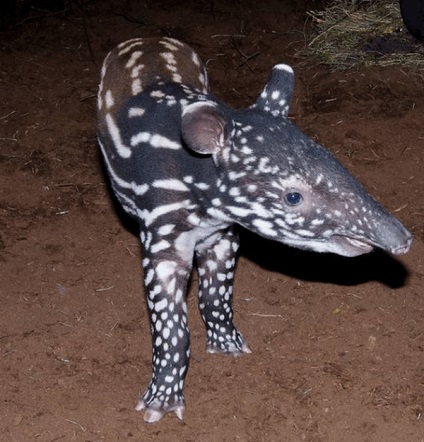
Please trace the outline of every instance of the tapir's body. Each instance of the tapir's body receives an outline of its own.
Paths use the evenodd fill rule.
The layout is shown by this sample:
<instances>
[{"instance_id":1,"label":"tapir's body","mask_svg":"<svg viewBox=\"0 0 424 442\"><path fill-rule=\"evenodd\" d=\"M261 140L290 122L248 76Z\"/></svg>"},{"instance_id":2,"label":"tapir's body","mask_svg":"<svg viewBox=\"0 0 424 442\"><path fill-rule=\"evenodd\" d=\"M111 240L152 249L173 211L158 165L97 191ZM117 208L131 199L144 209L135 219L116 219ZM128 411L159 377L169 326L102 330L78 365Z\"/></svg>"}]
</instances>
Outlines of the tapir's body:
<instances>
[{"instance_id":1,"label":"tapir's body","mask_svg":"<svg viewBox=\"0 0 424 442\"><path fill-rule=\"evenodd\" d=\"M232 291L238 239L233 226L239 224L268 238L301 248L350 256L355 256L379 247L395 254L407 253L412 240L411 234L397 220L387 213L329 153L302 134L287 118L293 87L293 71L286 65L275 65L269 81L255 104L248 109L237 111L229 108L210 95L206 71L199 58L189 47L175 40L164 39L133 39L119 45L105 59L98 99L98 138L115 193L123 208L138 221L143 249L144 278L153 339L153 375L151 383L138 402L137 409L145 409L145 421L158 421L165 412L174 411L181 419L184 411L183 385L188 365L190 351L185 298L186 287L194 261L199 274L199 306L207 331L207 351L236 355L251 351L232 321Z\"/></svg>"}]
</instances>

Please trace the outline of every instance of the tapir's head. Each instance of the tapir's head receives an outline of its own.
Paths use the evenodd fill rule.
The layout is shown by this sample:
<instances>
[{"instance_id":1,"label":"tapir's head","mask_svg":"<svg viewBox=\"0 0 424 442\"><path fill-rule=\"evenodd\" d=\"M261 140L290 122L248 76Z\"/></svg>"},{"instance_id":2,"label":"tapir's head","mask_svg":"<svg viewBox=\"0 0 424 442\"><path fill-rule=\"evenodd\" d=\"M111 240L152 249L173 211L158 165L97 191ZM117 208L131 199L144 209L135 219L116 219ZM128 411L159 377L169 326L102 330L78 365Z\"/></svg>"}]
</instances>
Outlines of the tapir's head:
<instances>
[{"instance_id":1,"label":"tapir's head","mask_svg":"<svg viewBox=\"0 0 424 442\"><path fill-rule=\"evenodd\" d=\"M187 145L197 153L212 154L219 178L217 184L221 196L213 201L218 213L223 213L245 227L266 237L300 248L323 252L331 252L347 256L354 256L369 252L376 246L394 254L403 254L409 250L412 240L411 233L370 196L351 174L327 151L306 136L288 120L287 115L293 90L294 78L292 69L286 65L277 65L273 69L270 79L255 104L246 110L235 112L213 102L198 102L187 106L183 114L183 137Z\"/></svg>"}]
</instances>

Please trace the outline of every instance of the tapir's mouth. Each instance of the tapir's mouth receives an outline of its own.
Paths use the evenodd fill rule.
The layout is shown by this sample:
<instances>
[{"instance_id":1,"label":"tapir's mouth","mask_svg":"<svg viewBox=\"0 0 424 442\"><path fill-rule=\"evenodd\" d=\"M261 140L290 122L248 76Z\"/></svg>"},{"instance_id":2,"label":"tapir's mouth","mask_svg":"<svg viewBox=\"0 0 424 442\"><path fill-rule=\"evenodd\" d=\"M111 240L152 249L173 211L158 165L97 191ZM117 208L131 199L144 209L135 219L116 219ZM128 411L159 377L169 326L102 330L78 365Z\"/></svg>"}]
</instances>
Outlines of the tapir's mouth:
<instances>
[{"instance_id":1,"label":"tapir's mouth","mask_svg":"<svg viewBox=\"0 0 424 442\"><path fill-rule=\"evenodd\" d=\"M356 256L367 253L371 252L375 247L369 243L350 237L339 235L336 236L338 244L343 248L345 256Z\"/></svg>"},{"instance_id":2,"label":"tapir's mouth","mask_svg":"<svg viewBox=\"0 0 424 442\"><path fill-rule=\"evenodd\" d=\"M346 241L348 242L354 247L358 249L363 250L364 253L367 253L372 251L374 247L372 245L362 241L355 239L347 237L345 237Z\"/></svg>"},{"instance_id":3,"label":"tapir's mouth","mask_svg":"<svg viewBox=\"0 0 424 442\"><path fill-rule=\"evenodd\" d=\"M377 243L373 243L371 240L367 242L355 238L339 235L341 236L337 236L337 241L339 245L343 248L345 253L349 254L350 256L354 256L371 252L375 247L382 248L387 251L395 255L402 255L407 253L410 249L413 238L410 234L406 239L404 244L398 246L388 247L383 247Z\"/></svg>"}]
</instances>

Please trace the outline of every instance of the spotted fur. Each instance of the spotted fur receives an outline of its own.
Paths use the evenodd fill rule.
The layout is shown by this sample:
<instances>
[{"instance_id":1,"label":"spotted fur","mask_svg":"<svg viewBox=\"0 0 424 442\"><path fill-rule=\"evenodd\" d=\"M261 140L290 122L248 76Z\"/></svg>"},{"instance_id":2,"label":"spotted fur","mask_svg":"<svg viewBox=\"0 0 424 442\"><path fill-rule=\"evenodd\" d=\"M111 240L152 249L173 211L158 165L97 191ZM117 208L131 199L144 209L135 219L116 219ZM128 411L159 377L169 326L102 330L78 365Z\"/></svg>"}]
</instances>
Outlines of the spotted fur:
<instances>
[{"instance_id":1,"label":"spotted fur","mask_svg":"<svg viewBox=\"0 0 424 442\"><path fill-rule=\"evenodd\" d=\"M294 84L293 70L287 65L276 65L272 70L269 80L256 102L248 109L237 111L220 102L209 91L207 73L197 54L185 44L169 38L131 39L118 45L104 60L98 98L98 140L115 194L125 210L139 222L143 256L144 279L153 343L153 372L151 382L140 398L136 408L145 411L145 420L153 423L172 410L182 420L184 409L183 387L190 356L190 339L187 322L186 287L194 262L198 273L199 306L206 329L207 352L235 355L251 352L243 337L233 324L232 300L234 272L239 241L234 226L238 224L261 235L296 247L351 256L368 252L376 246L395 254L407 253L412 240L411 234L370 196L363 188L328 152L304 135L287 117Z\"/></svg>"}]
</instances>

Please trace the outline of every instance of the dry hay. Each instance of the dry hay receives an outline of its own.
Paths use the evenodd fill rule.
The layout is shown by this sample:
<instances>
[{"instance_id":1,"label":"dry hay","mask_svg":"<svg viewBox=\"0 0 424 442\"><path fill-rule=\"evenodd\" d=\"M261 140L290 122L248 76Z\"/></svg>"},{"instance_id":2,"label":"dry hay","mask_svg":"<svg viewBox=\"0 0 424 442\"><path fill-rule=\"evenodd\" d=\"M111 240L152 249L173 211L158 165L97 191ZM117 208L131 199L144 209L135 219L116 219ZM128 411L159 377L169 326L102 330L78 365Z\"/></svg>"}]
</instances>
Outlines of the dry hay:
<instances>
[{"instance_id":1,"label":"dry hay","mask_svg":"<svg viewBox=\"0 0 424 442\"><path fill-rule=\"evenodd\" d=\"M424 69L424 45L413 38L404 27L398 1L385 0L334 0L324 11L309 11L308 16L314 21L313 34L309 38L304 55L317 57L320 61L338 70L350 68L359 64L370 66L375 65L384 66L399 65Z\"/></svg>"}]
</instances>

